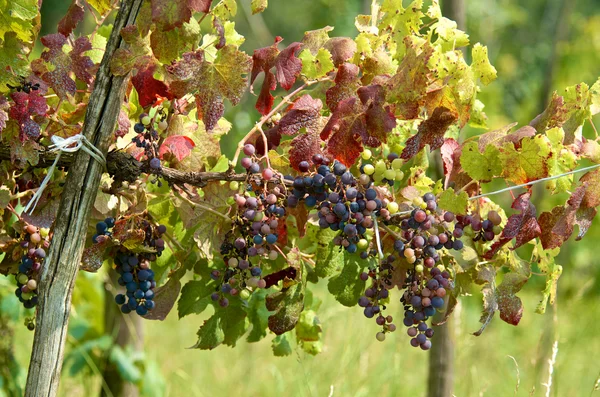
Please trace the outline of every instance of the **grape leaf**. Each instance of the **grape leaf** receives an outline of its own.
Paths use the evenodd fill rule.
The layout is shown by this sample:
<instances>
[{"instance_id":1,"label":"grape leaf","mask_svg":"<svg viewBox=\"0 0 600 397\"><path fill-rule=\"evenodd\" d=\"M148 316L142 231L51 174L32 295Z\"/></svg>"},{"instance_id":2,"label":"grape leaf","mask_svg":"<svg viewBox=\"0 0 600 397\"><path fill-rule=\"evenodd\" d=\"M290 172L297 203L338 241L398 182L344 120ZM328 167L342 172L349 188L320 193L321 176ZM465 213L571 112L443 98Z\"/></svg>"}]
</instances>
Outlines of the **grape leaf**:
<instances>
[{"instance_id":1,"label":"grape leaf","mask_svg":"<svg viewBox=\"0 0 600 397\"><path fill-rule=\"evenodd\" d=\"M270 112L275 98L269 93L276 89L277 81L286 91L291 88L300 72L302 66L301 62L295 55L296 51L300 48L301 43L292 43L287 48L280 52L277 46L283 39L277 35L273 45L255 50L252 59L253 63L250 81L251 86L259 74L263 72L265 76L259 97L256 104L256 108L261 114L265 115ZM276 75L270 70L275 67Z\"/></svg>"},{"instance_id":2,"label":"grape leaf","mask_svg":"<svg viewBox=\"0 0 600 397\"><path fill-rule=\"evenodd\" d=\"M339 103L344 100L356 96L357 89L360 87L359 70L358 66L350 63L345 63L340 65L336 74L335 81L334 79L335 85L326 91L326 103L331 112L335 111Z\"/></svg>"},{"instance_id":3,"label":"grape leaf","mask_svg":"<svg viewBox=\"0 0 600 397\"><path fill-rule=\"evenodd\" d=\"M511 142L505 142L500 151L499 159L502 164L502 175L508 180L516 184L520 184L543 178L548 176L548 160L552 155L549 144L542 135L531 138L525 138L521 140L521 147L519 148Z\"/></svg>"},{"instance_id":4,"label":"grape leaf","mask_svg":"<svg viewBox=\"0 0 600 397\"><path fill-rule=\"evenodd\" d=\"M444 141L444 143L440 149L440 153L443 161L444 167L444 176L445 174L444 188L448 188L450 182L452 182L460 170L461 166L460 160L462 152L462 149L459 143L455 139L449 138Z\"/></svg>"},{"instance_id":5,"label":"grape leaf","mask_svg":"<svg viewBox=\"0 0 600 397\"><path fill-rule=\"evenodd\" d=\"M548 105L544 111L533 119L529 125L536 129L537 132L541 134L545 132L545 130L557 127L561 127L568 118L567 110L564 104L564 98L558 95L555 90Z\"/></svg>"},{"instance_id":6,"label":"grape leaf","mask_svg":"<svg viewBox=\"0 0 600 397\"><path fill-rule=\"evenodd\" d=\"M496 176L502 174L502 164L500 163L499 156L500 152L494 145L487 145L483 154L479 151L477 143L472 141L464 144L460 158L460 163L464 171L473 179L482 182L486 182L492 180Z\"/></svg>"},{"instance_id":7,"label":"grape leaf","mask_svg":"<svg viewBox=\"0 0 600 397\"><path fill-rule=\"evenodd\" d=\"M68 37L75 29L79 23L83 20L85 12L84 7L79 4L79 0L73 0L66 13L63 18L59 21L57 31L64 36Z\"/></svg>"},{"instance_id":8,"label":"grape leaf","mask_svg":"<svg viewBox=\"0 0 600 397\"><path fill-rule=\"evenodd\" d=\"M206 309L211 302L210 295L215 291L216 285L213 283L209 283L204 280L189 280L181 290L181 294L178 301L178 314L180 319L187 315L192 314L200 314Z\"/></svg>"},{"instance_id":9,"label":"grape leaf","mask_svg":"<svg viewBox=\"0 0 600 397\"><path fill-rule=\"evenodd\" d=\"M136 74L130 79L138 94L139 105L143 108L152 105L156 102L159 97L170 99L174 97L169 91L167 86L164 82L154 78L154 72L156 71L157 65L152 63L141 69L138 69Z\"/></svg>"},{"instance_id":10,"label":"grape leaf","mask_svg":"<svg viewBox=\"0 0 600 397\"><path fill-rule=\"evenodd\" d=\"M421 19L423 16L421 9L423 5L423 0L415 0L404 9L402 1L396 0L386 0L382 2L381 9L383 16L378 26L380 32L389 31L394 42L400 43L404 39L414 34L418 34L421 24ZM405 54L399 50L396 56L400 57Z\"/></svg>"},{"instance_id":11,"label":"grape leaf","mask_svg":"<svg viewBox=\"0 0 600 397\"><path fill-rule=\"evenodd\" d=\"M199 12L208 13L212 2L212 0L182 0L178 1L164 0L151 0L152 10L152 21L156 23L161 31L168 31L177 27L181 27L184 23L189 21L193 12Z\"/></svg>"},{"instance_id":12,"label":"grape leaf","mask_svg":"<svg viewBox=\"0 0 600 397\"><path fill-rule=\"evenodd\" d=\"M310 80L315 80L321 78L334 69L334 64L330 52L324 48L320 48L315 56L308 49L304 49L299 55L298 57L301 61L302 66L301 71L306 78Z\"/></svg>"},{"instance_id":13,"label":"grape leaf","mask_svg":"<svg viewBox=\"0 0 600 397\"><path fill-rule=\"evenodd\" d=\"M418 130L417 134L413 136L406 142L406 146L402 152L400 157L406 160L410 159L423 149L425 145L429 145L432 151L441 147L444 142L444 135L449 126L457 120L457 114L444 107L437 107L429 118L419 124Z\"/></svg>"},{"instance_id":14,"label":"grape leaf","mask_svg":"<svg viewBox=\"0 0 600 397\"><path fill-rule=\"evenodd\" d=\"M584 236L597 212L596 208L600 203L600 170L595 170L585 174L580 180L582 184L574 191L565 205L556 207L550 212L545 212L540 215L539 220L542 231L540 238L544 249L549 249L560 247L573 233L575 224L579 225L579 232L576 240L580 240Z\"/></svg>"},{"instance_id":15,"label":"grape leaf","mask_svg":"<svg viewBox=\"0 0 600 397\"><path fill-rule=\"evenodd\" d=\"M253 15L259 13L263 12L268 6L268 0L252 0L251 3L251 7L252 13Z\"/></svg>"},{"instance_id":16,"label":"grape leaf","mask_svg":"<svg viewBox=\"0 0 600 397\"><path fill-rule=\"evenodd\" d=\"M343 267L341 273L330 278L328 284L328 289L338 302L345 306L351 307L357 304L359 298L364 291L366 283L360 279L359 275L362 271L363 267L369 266L369 262L373 266L373 260L364 261L359 259L354 255L343 252Z\"/></svg>"},{"instance_id":17,"label":"grape leaf","mask_svg":"<svg viewBox=\"0 0 600 397\"><path fill-rule=\"evenodd\" d=\"M300 319L296 327L296 336L298 341L302 344L302 342L315 342L320 340L321 335L322 331L322 327L320 322L315 311L313 310L305 310L300 314Z\"/></svg>"},{"instance_id":18,"label":"grape leaf","mask_svg":"<svg viewBox=\"0 0 600 397\"><path fill-rule=\"evenodd\" d=\"M306 273L303 268L298 248L294 246L288 255L288 262L291 268L296 270L292 273L295 279L283 278L283 289L266 297L266 306L269 311L275 311L268 319L268 328L278 336L294 328L299 320L299 317L304 308L304 302L306 283Z\"/></svg>"},{"instance_id":19,"label":"grape leaf","mask_svg":"<svg viewBox=\"0 0 600 397\"><path fill-rule=\"evenodd\" d=\"M499 129L487 132L479 136L478 143L479 151L483 153L488 145L492 145L500 149L506 142L512 142L517 148L520 147L520 142L522 138L529 137L533 137L535 134L535 129L529 126L525 126L511 133L508 132L518 123L512 123Z\"/></svg>"},{"instance_id":20,"label":"grape leaf","mask_svg":"<svg viewBox=\"0 0 600 397\"><path fill-rule=\"evenodd\" d=\"M152 320L158 320L162 321L166 319L167 316L170 312L178 298L181 290L181 284L178 277L171 277L166 283L155 290L154 303L155 301L156 306L153 310L148 312L148 314L144 316L145 319Z\"/></svg>"},{"instance_id":21,"label":"grape leaf","mask_svg":"<svg viewBox=\"0 0 600 397\"><path fill-rule=\"evenodd\" d=\"M488 265L481 268L477 273L477 278L475 281L478 283L483 284L482 292L483 296L483 311L480 320L482 324L479 330L472 334L476 336L480 336L491 321L495 313L498 309L495 278L496 276L496 271L494 267L490 265Z\"/></svg>"},{"instance_id":22,"label":"grape leaf","mask_svg":"<svg viewBox=\"0 0 600 397\"><path fill-rule=\"evenodd\" d=\"M44 116L48 108L45 97L40 94L39 90L33 90L29 93L21 92L15 92L11 94L12 102L9 112L9 117L18 123L19 129L19 140L23 142L29 139L37 140L41 133L41 127L35 120L36 116Z\"/></svg>"},{"instance_id":23,"label":"grape leaf","mask_svg":"<svg viewBox=\"0 0 600 397\"><path fill-rule=\"evenodd\" d=\"M395 75L387 82L387 101L396 105L396 114L399 118L407 120L417 118L420 106L424 103L424 98L427 90L429 69L428 62L434 51L433 47L427 42L421 44L412 37L406 37L403 42L406 47L406 55L403 57Z\"/></svg>"},{"instance_id":24,"label":"grape leaf","mask_svg":"<svg viewBox=\"0 0 600 397\"><path fill-rule=\"evenodd\" d=\"M83 36L76 39L72 50L69 55L71 59L73 72L78 79L84 82L89 86L93 79L93 74L98 70L96 66L89 56L83 54L92 49L92 45L88 38Z\"/></svg>"},{"instance_id":25,"label":"grape leaf","mask_svg":"<svg viewBox=\"0 0 600 397\"><path fill-rule=\"evenodd\" d=\"M155 57L163 64L169 64L179 58L183 52L195 50L197 44L200 40L200 27L195 18L191 18L189 22L185 22L182 26L165 32L157 29L153 31L150 36L150 46ZM222 48L215 45L217 49ZM223 37L219 39L226 40Z\"/></svg>"},{"instance_id":26,"label":"grape leaf","mask_svg":"<svg viewBox=\"0 0 600 397\"><path fill-rule=\"evenodd\" d=\"M379 146L387 141L387 134L391 132L396 126L396 120L391 110L390 106L385 106L385 95L384 88L380 85L374 84L358 88L358 96L363 104L366 108L365 112L366 122L366 133L363 133L362 138L363 143L368 146L375 147Z\"/></svg>"},{"instance_id":27,"label":"grape leaf","mask_svg":"<svg viewBox=\"0 0 600 397\"><path fill-rule=\"evenodd\" d=\"M159 151L159 155L161 159L165 159L165 155L174 156L180 163L185 157L189 156L192 150L195 146L194 141L190 138L186 136L180 135L173 135L166 138L161 145Z\"/></svg>"},{"instance_id":28,"label":"grape leaf","mask_svg":"<svg viewBox=\"0 0 600 397\"><path fill-rule=\"evenodd\" d=\"M138 27L134 25L124 27L121 31L121 35L124 41L128 44L128 48L117 48L110 63L111 72L116 75L122 76L134 69L146 69L151 64L155 62L150 48L150 44L147 36L142 37Z\"/></svg>"},{"instance_id":29,"label":"grape leaf","mask_svg":"<svg viewBox=\"0 0 600 397\"><path fill-rule=\"evenodd\" d=\"M70 77L70 73L72 66L72 61L68 54L63 52L63 47L67 42L67 38L59 33L43 36L41 39L42 44L49 49L41 54L41 59L50 64L53 69L45 71L41 76L44 81L55 91L59 98L65 100L70 96L74 95L77 87L75 81Z\"/></svg>"},{"instance_id":30,"label":"grape leaf","mask_svg":"<svg viewBox=\"0 0 600 397\"><path fill-rule=\"evenodd\" d=\"M7 32L13 32L18 40L24 42L29 42L39 29L39 19L36 20L39 14L38 6L42 4L36 0L0 0L0 26L0 37L4 37Z\"/></svg>"},{"instance_id":31,"label":"grape leaf","mask_svg":"<svg viewBox=\"0 0 600 397\"><path fill-rule=\"evenodd\" d=\"M220 317L216 314L205 321L198 331L198 342L192 347L195 348L205 350L211 350L218 346L223 342L225 338L225 334L220 325Z\"/></svg>"},{"instance_id":32,"label":"grape leaf","mask_svg":"<svg viewBox=\"0 0 600 397\"><path fill-rule=\"evenodd\" d=\"M99 14L103 16L107 14L108 12L112 10L113 5L111 0L85 0L88 4L92 6Z\"/></svg>"},{"instance_id":33,"label":"grape leaf","mask_svg":"<svg viewBox=\"0 0 600 397\"><path fill-rule=\"evenodd\" d=\"M27 55L30 51L29 46L19 39L15 32L9 31L0 36L4 40L0 42L0 81L4 82L0 86L0 92L4 92L10 89L6 85L6 83L16 87L19 83L19 80L17 76L25 76L29 74L29 63L27 59Z\"/></svg>"},{"instance_id":34,"label":"grape leaf","mask_svg":"<svg viewBox=\"0 0 600 397\"><path fill-rule=\"evenodd\" d=\"M353 57L357 50L357 46L355 41L348 37L335 37L330 39L325 43L323 48L329 52L331 56L331 59L335 67L338 67L347 61L350 61Z\"/></svg>"},{"instance_id":35,"label":"grape leaf","mask_svg":"<svg viewBox=\"0 0 600 397\"><path fill-rule=\"evenodd\" d=\"M320 112L322 108L322 103L320 99L313 99L308 93L299 98L291 105L278 123L278 128L280 133L286 135L294 135L298 133L301 128L313 129L318 122L320 116Z\"/></svg>"},{"instance_id":36,"label":"grape leaf","mask_svg":"<svg viewBox=\"0 0 600 397\"><path fill-rule=\"evenodd\" d=\"M472 49L472 63L471 67L474 73L481 81L485 85L489 84L497 78L497 72L495 68L490 63L488 56L488 50L486 46L482 46L480 43L476 43Z\"/></svg>"},{"instance_id":37,"label":"grape leaf","mask_svg":"<svg viewBox=\"0 0 600 397\"><path fill-rule=\"evenodd\" d=\"M531 193L523 193L514 200L512 208L520 211L520 214L511 215L508 220L498 240L493 243L489 250L485 253L484 258L489 260L506 244L514 238L516 238L513 250L519 247L542 234L542 230L536 218L536 208L530 201Z\"/></svg>"},{"instance_id":38,"label":"grape leaf","mask_svg":"<svg viewBox=\"0 0 600 397\"><path fill-rule=\"evenodd\" d=\"M217 57L214 62L208 62L205 58L203 50L185 53L182 60L167 67L171 82L170 91L178 98L182 97L188 93L195 93L198 110L206 127L207 131L211 131L224 113L224 99L226 98L234 105L238 104L246 88L247 80L245 75L250 72L251 60L247 55L231 45L227 45L217 52Z\"/></svg>"},{"instance_id":39,"label":"grape leaf","mask_svg":"<svg viewBox=\"0 0 600 397\"><path fill-rule=\"evenodd\" d=\"M317 54L320 48L322 48L329 39L329 32L333 30L334 28L330 26L326 26L326 27L319 29L305 32L304 36L302 40L303 48L309 50L313 55Z\"/></svg>"},{"instance_id":40,"label":"grape leaf","mask_svg":"<svg viewBox=\"0 0 600 397\"><path fill-rule=\"evenodd\" d=\"M281 335L277 335L272 342L272 346L273 354L278 357L288 356L292 354L292 346L290 343L290 337L291 333L285 333Z\"/></svg>"},{"instance_id":41,"label":"grape leaf","mask_svg":"<svg viewBox=\"0 0 600 397\"><path fill-rule=\"evenodd\" d=\"M246 310L248 318L252 326L247 338L247 342L251 343L261 341L267 334L268 322L268 318L270 314L265 305L266 290L262 289L254 291L249 301Z\"/></svg>"},{"instance_id":42,"label":"grape leaf","mask_svg":"<svg viewBox=\"0 0 600 397\"><path fill-rule=\"evenodd\" d=\"M468 192L462 191L456 195L453 188L448 188L442 192L438 200L438 206L442 209L452 212L455 214L461 215L466 214L467 210L468 202Z\"/></svg>"}]
</instances>

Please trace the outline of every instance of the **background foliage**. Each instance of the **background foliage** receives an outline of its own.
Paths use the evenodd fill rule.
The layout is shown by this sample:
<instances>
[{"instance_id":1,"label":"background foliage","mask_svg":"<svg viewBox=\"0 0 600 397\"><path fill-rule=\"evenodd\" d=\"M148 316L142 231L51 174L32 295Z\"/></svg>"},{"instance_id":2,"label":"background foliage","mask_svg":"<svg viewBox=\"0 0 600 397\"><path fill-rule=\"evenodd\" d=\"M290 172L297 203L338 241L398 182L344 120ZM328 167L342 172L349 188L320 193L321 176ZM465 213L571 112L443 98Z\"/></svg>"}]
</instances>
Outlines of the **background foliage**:
<instances>
[{"instance_id":1,"label":"background foliage","mask_svg":"<svg viewBox=\"0 0 600 397\"><path fill-rule=\"evenodd\" d=\"M399 340L404 335L395 335L383 344L376 341L359 311L336 305L324 284L314 289L316 299L321 299L320 320L326 324L323 353L315 358L301 351L284 358L273 357L269 340L254 344L241 344L234 349L222 347L213 352L185 349L208 314L187 317L178 322L174 312L165 322L145 322L144 357L129 353L114 357L125 375L141 384L143 395L177 395L207 396L243 393L247 395L274 396L293 390L293 395L305 396L336 395L422 395L426 376L426 356ZM544 395L547 377L546 362L550 356L554 340L558 337L558 353L554 371L553 395L588 395L593 390L600 368L590 359L589 352L600 351L600 341L595 336L595 320L600 316L598 267L594 246L600 235L600 227L596 221L582 242L568 241L557 260L566 270L560 280L558 305L543 316L534 313L545 279L534 275L521 294L526 310L519 328L495 320L480 339L469 335L477 329L481 298L477 292L461 300L461 308L455 315L456 344L456 395L510 395L519 384L519 395L535 389L535 395ZM547 93L583 81L592 84L597 76L597 55L600 49L600 4L592 0L581 0L577 2L532 0L525 3L512 0L468 1L467 29L472 43L481 42L488 46L490 59L498 70L498 79L484 90L479 97L485 104L490 130L514 121L525 124L543 109ZM271 44L275 35L281 35L290 42L302 39L304 31L332 25L336 36L355 36L354 15L367 11L370 2L355 0L313 0L309 3L272 0L264 13L252 17L248 7L240 7L235 26L248 39L241 48L247 52ZM102 383L98 368L105 343L102 316L104 286L100 277L80 272L70 327L69 345L61 389L64 395L96 394ZM252 97L246 96L239 107L227 109L226 117L233 122L233 131L221 140L222 152L231 157L237 143L258 117ZM14 352L18 365L14 366L17 382L3 387L16 389L23 384L32 334L18 327ZM69 2L45 0L42 10L42 35L53 31ZM0 322L22 321L22 313L15 312L11 286L0 286L3 293ZM541 193L534 195L539 213L564 202L565 196L545 196ZM511 199L508 194L503 203L508 208Z\"/></svg>"}]
</instances>

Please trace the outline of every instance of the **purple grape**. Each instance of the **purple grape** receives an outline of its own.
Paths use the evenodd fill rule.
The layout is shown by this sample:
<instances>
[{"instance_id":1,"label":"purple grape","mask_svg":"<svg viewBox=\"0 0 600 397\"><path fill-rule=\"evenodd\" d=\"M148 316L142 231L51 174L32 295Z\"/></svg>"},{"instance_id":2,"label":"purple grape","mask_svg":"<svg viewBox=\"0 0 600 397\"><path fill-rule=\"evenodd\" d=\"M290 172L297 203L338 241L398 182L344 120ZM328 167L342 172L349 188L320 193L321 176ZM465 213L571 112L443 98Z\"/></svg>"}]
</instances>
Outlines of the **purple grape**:
<instances>
[{"instance_id":1,"label":"purple grape","mask_svg":"<svg viewBox=\"0 0 600 397\"><path fill-rule=\"evenodd\" d=\"M151 159L149 163L151 169L157 170L161 168L161 163L159 158L157 158L155 157Z\"/></svg>"}]
</instances>

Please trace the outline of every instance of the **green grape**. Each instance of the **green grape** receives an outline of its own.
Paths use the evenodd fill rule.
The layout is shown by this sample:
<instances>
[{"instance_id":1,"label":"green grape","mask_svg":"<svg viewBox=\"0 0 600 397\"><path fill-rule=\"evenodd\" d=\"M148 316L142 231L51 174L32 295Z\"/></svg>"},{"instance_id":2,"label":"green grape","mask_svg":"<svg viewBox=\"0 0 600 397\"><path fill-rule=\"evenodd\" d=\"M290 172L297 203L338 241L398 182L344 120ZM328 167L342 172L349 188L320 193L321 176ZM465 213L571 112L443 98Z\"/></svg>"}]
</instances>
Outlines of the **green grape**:
<instances>
[{"instance_id":1,"label":"green grape","mask_svg":"<svg viewBox=\"0 0 600 397\"><path fill-rule=\"evenodd\" d=\"M383 173L375 173L373 176L374 181L377 182L381 182L383 179L384 178Z\"/></svg>"},{"instance_id":2,"label":"green grape","mask_svg":"<svg viewBox=\"0 0 600 397\"><path fill-rule=\"evenodd\" d=\"M366 164L363 168L364 173L367 175L371 175L375 172L375 168L374 166L370 164Z\"/></svg>"},{"instance_id":3,"label":"green grape","mask_svg":"<svg viewBox=\"0 0 600 397\"><path fill-rule=\"evenodd\" d=\"M357 244L357 247L362 250L366 249L368 246L368 241L365 239L360 239Z\"/></svg>"},{"instance_id":4,"label":"green grape","mask_svg":"<svg viewBox=\"0 0 600 397\"><path fill-rule=\"evenodd\" d=\"M396 181L400 181L404 178L404 174L401 170L397 170L395 173L395 178L394 178Z\"/></svg>"},{"instance_id":5,"label":"green grape","mask_svg":"<svg viewBox=\"0 0 600 397\"><path fill-rule=\"evenodd\" d=\"M424 266L421 264L415 266L415 271L418 273L423 273L424 270Z\"/></svg>"},{"instance_id":6,"label":"green grape","mask_svg":"<svg viewBox=\"0 0 600 397\"><path fill-rule=\"evenodd\" d=\"M394 202L389 202L391 203L388 203L387 207L386 207L390 214L398 213L399 207L398 203Z\"/></svg>"},{"instance_id":7,"label":"green grape","mask_svg":"<svg viewBox=\"0 0 600 397\"><path fill-rule=\"evenodd\" d=\"M26 274L20 273L19 273L17 277L17 281L21 284L25 284L27 283L29 278L28 277Z\"/></svg>"},{"instance_id":8,"label":"green grape","mask_svg":"<svg viewBox=\"0 0 600 397\"><path fill-rule=\"evenodd\" d=\"M403 163L403 161L399 158L397 158L392 161L392 168L396 170L398 170L402 167Z\"/></svg>"},{"instance_id":9,"label":"green grape","mask_svg":"<svg viewBox=\"0 0 600 397\"><path fill-rule=\"evenodd\" d=\"M229 185L230 189L236 191L239 189L239 182L235 181L231 181Z\"/></svg>"},{"instance_id":10,"label":"green grape","mask_svg":"<svg viewBox=\"0 0 600 397\"><path fill-rule=\"evenodd\" d=\"M151 118L148 116L144 116L146 117L143 117L141 121L142 123L143 124L147 126L148 125L151 123Z\"/></svg>"},{"instance_id":11,"label":"green grape","mask_svg":"<svg viewBox=\"0 0 600 397\"><path fill-rule=\"evenodd\" d=\"M245 300L249 299L251 294L249 290L245 289L242 289L239 294L240 298Z\"/></svg>"},{"instance_id":12,"label":"green grape","mask_svg":"<svg viewBox=\"0 0 600 397\"><path fill-rule=\"evenodd\" d=\"M371 150L367 149L366 149L362 152L361 156L363 160L368 160L372 157L372 153Z\"/></svg>"},{"instance_id":13,"label":"green grape","mask_svg":"<svg viewBox=\"0 0 600 397\"><path fill-rule=\"evenodd\" d=\"M396 175L396 172L392 169L387 169L384 173L384 178L388 180L394 180Z\"/></svg>"},{"instance_id":14,"label":"green grape","mask_svg":"<svg viewBox=\"0 0 600 397\"><path fill-rule=\"evenodd\" d=\"M377 174L385 172L387 169L387 167L384 161L379 159L375 165L375 173Z\"/></svg>"}]
</instances>

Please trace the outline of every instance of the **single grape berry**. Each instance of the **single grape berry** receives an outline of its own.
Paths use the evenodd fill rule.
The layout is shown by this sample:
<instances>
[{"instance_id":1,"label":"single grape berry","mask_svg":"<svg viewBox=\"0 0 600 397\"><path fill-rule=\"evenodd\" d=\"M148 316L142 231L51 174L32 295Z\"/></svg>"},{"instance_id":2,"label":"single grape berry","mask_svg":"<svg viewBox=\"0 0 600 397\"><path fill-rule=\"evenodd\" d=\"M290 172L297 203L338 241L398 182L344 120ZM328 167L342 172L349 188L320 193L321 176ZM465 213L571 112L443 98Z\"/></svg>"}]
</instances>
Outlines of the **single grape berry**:
<instances>
[{"instance_id":1,"label":"single grape berry","mask_svg":"<svg viewBox=\"0 0 600 397\"><path fill-rule=\"evenodd\" d=\"M298 165L298 169L302 172L308 172L308 171L310 167L309 163L306 161L301 161Z\"/></svg>"},{"instance_id":2,"label":"single grape berry","mask_svg":"<svg viewBox=\"0 0 600 397\"><path fill-rule=\"evenodd\" d=\"M245 144L243 150L244 154L248 156L251 156L255 154L255 147L251 144Z\"/></svg>"},{"instance_id":3,"label":"single grape berry","mask_svg":"<svg viewBox=\"0 0 600 397\"><path fill-rule=\"evenodd\" d=\"M151 159L149 164L151 169L157 170L161 168L161 163L159 158L154 157L154 158Z\"/></svg>"}]
</instances>

